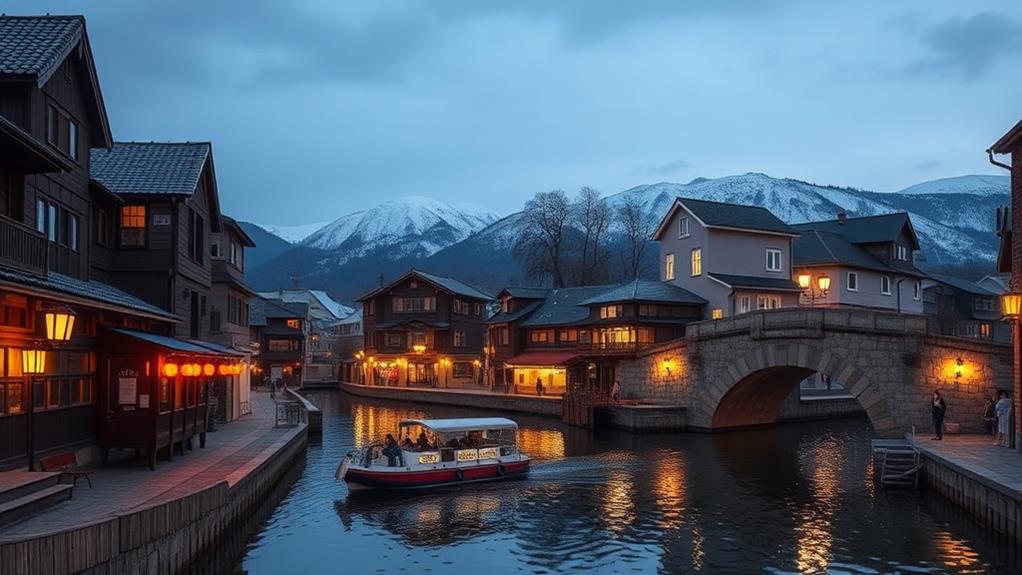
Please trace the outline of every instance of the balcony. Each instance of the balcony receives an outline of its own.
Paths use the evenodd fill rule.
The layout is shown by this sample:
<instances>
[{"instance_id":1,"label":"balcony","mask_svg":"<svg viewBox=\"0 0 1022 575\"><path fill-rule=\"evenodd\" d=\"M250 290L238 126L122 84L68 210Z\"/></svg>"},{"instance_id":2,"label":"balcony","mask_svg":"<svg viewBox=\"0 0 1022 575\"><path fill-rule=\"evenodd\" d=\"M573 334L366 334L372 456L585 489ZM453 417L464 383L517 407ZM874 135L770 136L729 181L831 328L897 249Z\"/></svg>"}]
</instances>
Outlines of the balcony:
<instances>
[{"instance_id":1,"label":"balcony","mask_svg":"<svg viewBox=\"0 0 1022 575\"><path fill-rule=\"evenodd\" d=\"M48 252L47 239L45 235L18 222L4 216L0 215L0 264L16 268L25 271L42 275L47 272Z\"/></svg>"}]
</instances>

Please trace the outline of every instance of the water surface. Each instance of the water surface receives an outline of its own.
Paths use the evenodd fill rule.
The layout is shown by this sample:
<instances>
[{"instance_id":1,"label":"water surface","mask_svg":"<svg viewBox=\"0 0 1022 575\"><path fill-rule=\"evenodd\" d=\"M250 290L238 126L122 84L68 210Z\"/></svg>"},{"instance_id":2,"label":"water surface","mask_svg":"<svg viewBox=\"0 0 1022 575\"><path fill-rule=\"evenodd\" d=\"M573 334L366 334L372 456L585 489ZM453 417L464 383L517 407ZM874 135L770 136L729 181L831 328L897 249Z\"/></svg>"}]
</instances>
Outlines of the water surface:
<instances>
[{"instance_id":1,"label":"water surface","mask_svg":"<svg viewBox=\"0 0 1022 575\"><path fill-rule=\"evenodd\" d=\"M334 392L319 392L309 397L324 410L324 437L310 445L306 467L285 499L251 539L235 573L424 573L497 575L507 573L1022 573L1022 558L1013 542L978 527L960 510L933 494L875 489L870 462L868 421L858 419L787 425L770 430L712 435L688 434L637 435L621 432L593 432L564 426L552 419L518 416L521 448L536 462L528 479L406 495L350 493L332 477L340 457L354 445L394 430L399 419L425 416L452 417L494 414L430 406L414 409L387 402L369 402Z\"/></svg>"}]
</instances>

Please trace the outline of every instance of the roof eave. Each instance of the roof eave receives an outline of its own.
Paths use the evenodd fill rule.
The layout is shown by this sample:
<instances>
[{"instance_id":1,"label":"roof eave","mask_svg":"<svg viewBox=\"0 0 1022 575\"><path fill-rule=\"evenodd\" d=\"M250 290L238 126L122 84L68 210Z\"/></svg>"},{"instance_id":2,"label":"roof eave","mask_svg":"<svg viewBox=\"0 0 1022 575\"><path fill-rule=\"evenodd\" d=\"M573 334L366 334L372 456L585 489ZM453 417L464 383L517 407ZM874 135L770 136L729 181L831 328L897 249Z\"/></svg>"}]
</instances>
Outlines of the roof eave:
<instances>
[{"instance_id":1,"label":"roof eave","mask_svg":"<svg viewBox=\"0 0 1022 575\"><path fill-rule=\"evenodd\" d=\"M986 150L988 153L999 154L1009 154L1020 147L1022 143L1022 120L1021 120Z\"/></svg>"}]
</instances>

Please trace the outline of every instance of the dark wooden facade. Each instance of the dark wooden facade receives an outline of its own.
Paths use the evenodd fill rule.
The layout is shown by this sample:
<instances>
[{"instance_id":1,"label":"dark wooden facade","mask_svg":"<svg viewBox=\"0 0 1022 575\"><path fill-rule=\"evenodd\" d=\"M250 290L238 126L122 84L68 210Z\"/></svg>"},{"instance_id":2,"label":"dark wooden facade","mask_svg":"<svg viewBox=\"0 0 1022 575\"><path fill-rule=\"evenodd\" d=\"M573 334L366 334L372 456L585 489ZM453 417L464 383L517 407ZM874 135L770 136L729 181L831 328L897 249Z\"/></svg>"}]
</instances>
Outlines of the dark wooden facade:
<instances>
[{"instance_id":1,"label":"dark wooden facade","mask_svg":"<svg viewBox=\"0 0 1022 575\"><path fill-rule=\"evenodd\" d=\"M309 310L308 304L259 298L252 304L260 307L260 314L265 319L258 325L253 327L253 339L258 342L259 353L255 359L257 379L259 383L267 384L274 383L296 389L301 387L304 380L303 368L306 362L306 342L310 327Z\"/></svg>"}]
</instances>

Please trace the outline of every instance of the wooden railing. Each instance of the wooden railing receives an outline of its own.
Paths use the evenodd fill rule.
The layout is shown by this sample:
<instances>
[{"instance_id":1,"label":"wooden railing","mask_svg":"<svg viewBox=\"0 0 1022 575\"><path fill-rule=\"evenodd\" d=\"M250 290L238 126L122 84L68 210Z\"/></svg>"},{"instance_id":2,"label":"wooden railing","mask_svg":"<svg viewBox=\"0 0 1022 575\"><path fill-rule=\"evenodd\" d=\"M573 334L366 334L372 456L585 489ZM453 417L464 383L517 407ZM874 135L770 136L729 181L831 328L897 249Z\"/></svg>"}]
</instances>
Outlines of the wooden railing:
<instances>
[{"instance_id":1,"label":"wooden railing","mask_svg":"<svg viewBox=\"0 0 1022 575\"><path fill-rule=\"evenodd\" d=\"M0 215L0 263L34 273L45 274L47 270L48 252L47 239L45 235L4 216Z\"/></svg>"}]
</instances>

